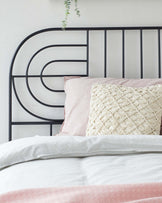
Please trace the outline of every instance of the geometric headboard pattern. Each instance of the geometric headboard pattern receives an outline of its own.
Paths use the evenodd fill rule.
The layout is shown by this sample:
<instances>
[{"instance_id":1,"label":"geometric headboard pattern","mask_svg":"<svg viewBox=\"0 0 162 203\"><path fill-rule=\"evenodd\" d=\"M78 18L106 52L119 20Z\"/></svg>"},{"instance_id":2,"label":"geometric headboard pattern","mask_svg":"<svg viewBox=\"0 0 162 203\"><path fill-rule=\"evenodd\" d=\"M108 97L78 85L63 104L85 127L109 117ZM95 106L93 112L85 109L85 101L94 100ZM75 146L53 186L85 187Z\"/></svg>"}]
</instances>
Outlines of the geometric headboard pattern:
<instances>
[{"instance_id":1,"label":"geometric headboard pattern","mask_svg":"<svg viewBox=\"0 0 162 203\"><path fill-rule=\"evenodd\" d=\"M103 77L109 77L108 56L108 41L109 31L120 31L121 33L121 78L125 78L126 74L125 74L126 46L126 33L130 31L135 31L139 32L139 59L140 57L139 74L140 78L144 78L144 71L143 58L144 54L143 41L143 31L155 31L157 34L157 65L158 63L157 77L161 78L161 32L162 26L151 26L147 27L143 26L144 27L84 27L68 28L64 31L60 28L53 28L43 29L33 33L26 37L20 44L16 50L11 63L9 79L9 140L12 140L12 130L13 126L26 125L49 125L49 134L52 135L53 133L53 126L55 125L62 124L63 119L57 118L52 118L45 115L40 115L39 112L40 111L36 112L30 109L29 106L25 105L21 97L24 90L24 86L21 87L20 83L16 81L25 80L25 85L29 95L37 103L50 109L63 109L64 105L59 103L51 104L40 99L38 95L32 90L33 85L29 84L31 79L36 79L40 82L42 87L46 89L50 94L56 94L61 95L63 92L63 88L51 88L46 81L49 77L49 79L55 79L62 78L65 76L72 76L72 75L84 77L89 75L89 60L90 48L89 50L90 33L99 31L103 33L103 54L104 72ZM43 34L48 34L56 32L62 35L72 31L76 33L82 33L84 39L82 43L74 41L73 43L69 43L69 41L63 40L59 42L51 43L46 44L45 39L43 45L37 49L31 50L31 53L27 60L22 66L25 67L24 72L20 71L21 72L15 71L18 65L17 61L19 57L26 57L22 53L28 43ZM31 72L31 67L34 63L38 56L43 54L46 51L52 49L59 50L60 53L63 53L61 58L55 57L49 59L47 56L47 61L44 61L41 65L38 72ZM61 64L59 65L65 66L68 64L73 64L77 65L82 64L85 66L85 71L80 73L71 72L53 73L46 70L51 66L56 66L56 64ZM20 107L29 114L33 117L39 120L16 120L14 117L14 102L15 98ZM78 48L83 48L84 52L84 57L74 57L67 58L66 56L70 49L74 48L78 51ZM19 63L19 71L21 66ZM63 51L66 49L66 52Z\"/></svg>"}]
</instances>

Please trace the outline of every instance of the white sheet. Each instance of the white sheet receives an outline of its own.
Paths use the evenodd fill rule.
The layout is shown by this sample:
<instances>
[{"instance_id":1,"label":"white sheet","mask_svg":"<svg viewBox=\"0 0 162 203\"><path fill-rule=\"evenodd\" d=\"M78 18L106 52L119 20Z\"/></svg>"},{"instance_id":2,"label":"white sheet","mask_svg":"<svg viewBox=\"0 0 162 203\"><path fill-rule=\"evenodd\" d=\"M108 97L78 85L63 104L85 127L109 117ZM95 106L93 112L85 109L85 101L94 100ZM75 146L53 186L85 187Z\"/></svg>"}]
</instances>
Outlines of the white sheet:
<instances>
[{"instance_id":1,"label":"white sheet","mask_svg":"<svg viewBox=\"0 0 162 203\"><path fill-rule=\"evenodd\" d=\"M141 135L137 136L114 136L92 137L75 137L71 136L55 137L39 137L39 136L17 140L6 144L0 145L0 193L21 189L43 187L53 187L81 185L115 184L130 183L155 182L162 182L162 136L146 136Z\"/></svg>"}]
</instances>

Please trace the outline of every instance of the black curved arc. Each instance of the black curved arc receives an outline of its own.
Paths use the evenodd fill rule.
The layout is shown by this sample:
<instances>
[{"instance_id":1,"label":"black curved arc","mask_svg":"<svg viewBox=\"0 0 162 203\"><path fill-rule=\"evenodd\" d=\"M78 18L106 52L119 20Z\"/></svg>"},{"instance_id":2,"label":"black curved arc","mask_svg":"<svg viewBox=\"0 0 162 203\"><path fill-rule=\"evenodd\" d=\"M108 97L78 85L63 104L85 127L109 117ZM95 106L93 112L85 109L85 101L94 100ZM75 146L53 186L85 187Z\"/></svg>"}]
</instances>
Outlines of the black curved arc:
<instances>
[{"instance_id":1,"label":"black curved arc","mask_svg":"<svg viewBox=\"0 0 162 203\"><path fill-rule=\"evenodd\" d=\"M62 105L53 105L45 103L41 101L33 94L29 85L28 78L26 78L26 82L27 88L30 94L33 98L34 99L39 103L42 105L49 107L56 108L64 108L64 106Z\"/></svg>"},{"instance_id":2,"label":"black curved arc","mask_svg":"<svg viewBox=\"0 0 162 203\"><path fill-rule=\"evenodd\" d=\"M50 45L43 47L33 54L33 55L29 61L29 62L27 66L26 72L26 76L28 75L29 69L30 66L33 60L38 54L44 50L55 47L84 47L88 45L84 44L55 44L57 45L53 44L55 45ZM48 104L39 100L33 93L30 87L29 83L29 79L30 78L26 77L26 82L28 90L30 94L33 98L34 99L39 103L45 106L51 107L54 108L62 107L62 105L54 105ZM65 92L63 91L57 91L60 92Z\"/></svg>"},{"instance_id":3,"label":"black curved arc","mask_svg":"<svg viewBox=\"0 0 162 203\"><path fill-rule=\"evenodd\" d=\"M31 57L27 66L26 74L28 75L28 71L31 64L31 63L36 56L41 52L46 49L52 48L55 47L85 47L88 45L84 44L59 44L55 45L50 45L43 47L33 54L33 56Z\"/></svg>"},{"instance_id":4,"label":"black curved arc","mask_svg":"<svg viewBox=\"0 0 162 203\"><path fill-rule=\"evenodd\" d=\"M33 54L33 56L31 57L27 66L27 71L26 71L28 74L28 70L31 64L31 63L36 56L41 52L46 49L47 49L55 47L85 47L88 45L84 44L53 44L55 45L50 45L43 47Z\"/></svg>"},{"instance_id":5,"label":"black curved arc","mask_svg":"<svg viewBox=\"0 0 162 203\"><path fill-rule=\"evenodd\" d=\"M85 63L88 61L86 60L53 60L51 61L50 61L44 65L41 71L40 76L41 81L44 87L50 91L55 92L64 92L64 90L56 90L48 87L45 83L42 76L43 76L43 73L48 66L49 65L53 63L64 62L75 62L73 63L80 62L78 63L82 62ZM87 74L83 75L86 76L87 76Z\"/></svg>"},{"instance_id":6,"label":"black curved arc","mask_svg":"<svg viewBox=\"0 0 162 203\"><path fill-rule=\"evenodd\" d=\"M27 76L26 81L27 88L30 94L33 98L34 99L39 103L42 105L49 107L56 108L64 108L64 106L62 105L54 105L48 104L39 100L33 93L31 90L31 89L29 85L29 79Z\"/></svg>"},{"instance_id":7,"label":"black curved arc","mask_svg":"<svg viewBox=\"0 0 162 203\"><path fill-rule=\"evenodd\" d=\"M157 30L158 29L162 29L162 26L134 26L126 27L128 26L122 27L118 26L120 27L69 27L64 30L67 31L87 31L104 30L124 30L122 29L129 30L140 30L142 28L144 30L148 30L153 29ZM11 65L10 68L10 78L11 78L13 70L14 63L17 55L22 46L24 45L26 41L27 41L33 37L40 34L48 32L57 31L63 31L63 29L59 27L57 28L48 28L39 30L35 32L34 32L26 37L18 46L16 50L12 59Z\"/></svg>"},{"instance_id":8,"label":"black curved arc","mask_svg":"<svg viewBox=\"0 0 162 203\"><path fill-rule=\"evenodd\" d=\"M41 119L54 122L55 120L56 119L51 119L39 116L33 113L26 108L22 103L18 95L16 90L14 78L13 80L13 88L16 98L18 101L18 102L23 109L28 113L33 116L39 119Z\"/></svg>"},{"instance_id":9,"label":"black curved arc","mask_svg":"<svg viewBox=\"0 0 162 203\"><path fill-rule=\"evenodd\" d=\"M162 29L162 26L128 26L123 27L119 26L120 27L69 27L64 30L67 31L88 31L103 30L124 30L122 29L129 30L140 30L142 28L144 30L153 30ZM19 51L26 42L33 37L37 35L39 35L43 33L57 31L63 31L63 29L59 27L60 28L48 28L42 29L32 33L26 37L25 38L18 46L15 52L11 62L10 69L10 80L9 82L11 86L11 77L13 72L13 68L14 66L15 60Z\"/></svg>"}]
</instances>

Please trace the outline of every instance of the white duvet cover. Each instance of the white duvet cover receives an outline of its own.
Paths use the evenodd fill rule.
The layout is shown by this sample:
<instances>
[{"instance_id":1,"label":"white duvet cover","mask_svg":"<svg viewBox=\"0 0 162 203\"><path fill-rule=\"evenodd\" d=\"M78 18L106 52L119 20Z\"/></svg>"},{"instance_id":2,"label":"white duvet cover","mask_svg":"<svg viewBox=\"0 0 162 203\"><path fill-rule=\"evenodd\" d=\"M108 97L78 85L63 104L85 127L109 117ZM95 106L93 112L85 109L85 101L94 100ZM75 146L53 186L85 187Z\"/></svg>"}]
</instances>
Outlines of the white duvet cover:
<instances>
[{"instance_id":1,"label":"white duvet cover","mask_svg":"<svg viewBox=\"0 0 162 203\"><path fill-rule=\"evenodd\" d=\"M29 188L60 187L82 185L91 185L116 184L135 183L162 182L162 136L140 135L128 135L124 136L110 135L108 136L94 136L88 137L66 136L45 137L39 136L21 139L0 145L0 194L10 191Z\"/></svg>"}]
</instances>

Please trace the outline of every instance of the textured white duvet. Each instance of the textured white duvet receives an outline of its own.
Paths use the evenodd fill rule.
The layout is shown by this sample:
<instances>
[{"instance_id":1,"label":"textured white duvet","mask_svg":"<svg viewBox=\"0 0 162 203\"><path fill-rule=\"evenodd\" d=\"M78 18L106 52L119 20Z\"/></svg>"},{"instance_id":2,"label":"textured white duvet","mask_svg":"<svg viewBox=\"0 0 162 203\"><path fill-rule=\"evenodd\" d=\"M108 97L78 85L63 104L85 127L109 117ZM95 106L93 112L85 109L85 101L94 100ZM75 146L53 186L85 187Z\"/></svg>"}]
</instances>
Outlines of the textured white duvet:
<instances>
[{"instance_id":1,"label":"textured white duvet","mask_svg":"<svg viewBox=\"0 0 162 203\"><path fill-rule=\"evenodd\" d=\"M21 139L0 145L0 194L10 191L27 188L71 186L82 185L114 184L133 183L162 182L162 136L141 135L135 136L136 135L123 136L112 135L108 136L83 137L71 136L42 137L38 136Z\"/></svg>"}]
</instances>

